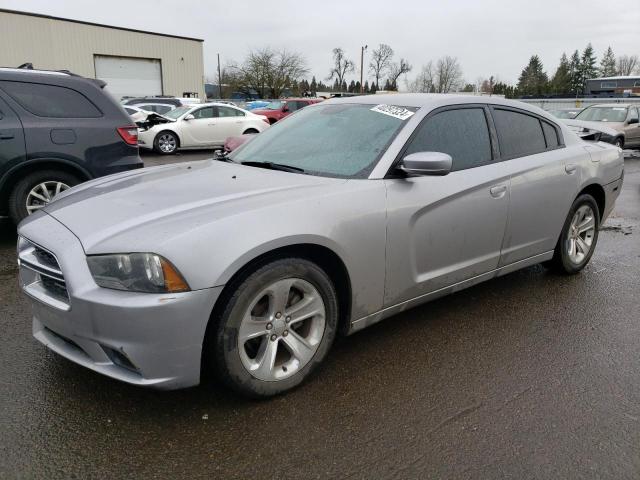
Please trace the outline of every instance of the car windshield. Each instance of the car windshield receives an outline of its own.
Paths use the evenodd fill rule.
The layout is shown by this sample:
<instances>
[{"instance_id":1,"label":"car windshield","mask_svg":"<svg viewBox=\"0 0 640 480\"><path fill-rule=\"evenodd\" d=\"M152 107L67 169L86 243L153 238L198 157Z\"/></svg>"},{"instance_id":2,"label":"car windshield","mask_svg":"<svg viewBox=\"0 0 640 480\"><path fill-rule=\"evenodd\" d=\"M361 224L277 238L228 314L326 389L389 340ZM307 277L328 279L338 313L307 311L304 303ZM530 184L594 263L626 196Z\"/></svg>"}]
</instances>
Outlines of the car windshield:
<instances>
[{"instance_id":1,"label":"car windshield","mask_svg":"<svg viewBox=\"0 0 640 480\"><path fill-rule=\"evenodd\" d=\"M575 117L575 115L573 111L563 110L552 110L548 113L550 113L557 118L564 119L571 119Z\"/></svg>"},{"instance_id":2,"label":"car windshield","mask_svg":"<svg viewBox=\"0 0 640 480\"><path fill-rule=\"evenodd\" d=\"M576 116L576 120L591 121L614 122L623 122L627 115L627 107L589 107Z\"/></svg>"},{"instance_id":3,"label":"car windshield","mask_svg":"<svg viewBox=\"0 0 640 480\"><path fill-rule=\"evenodd\" d=\"M238 150L234 151L229 157L233 161L241 163L246 161L271 163L304 169L305 173L317 175L344 178L366 178L390 143L416 109L412 108L379 106L358 104L321 104L300 110L285 120L277 123Z\"/></svg>"},{"instance_id":4,"label":"car windshield","mask_svg":"<svg viewBox=\"0 0 640 480\"><path fill-rule=\"evenodd\" d=\"M194 107L182 106L184 107L179 107L162 114L165 117L172 119L176 119L188 112Z\"/></svg>"},{"instance_id":5,"label":"car windshield","mask_svg":"<svg viewBox=\"0 0 640 480\"><path fill-rule=\"evenodd\" d=\"M278 110L282 108L284 104L284 102L279 101L275 101L270 103L265 107L265 108L269 110Z\"/></svg>"}]
</instances>

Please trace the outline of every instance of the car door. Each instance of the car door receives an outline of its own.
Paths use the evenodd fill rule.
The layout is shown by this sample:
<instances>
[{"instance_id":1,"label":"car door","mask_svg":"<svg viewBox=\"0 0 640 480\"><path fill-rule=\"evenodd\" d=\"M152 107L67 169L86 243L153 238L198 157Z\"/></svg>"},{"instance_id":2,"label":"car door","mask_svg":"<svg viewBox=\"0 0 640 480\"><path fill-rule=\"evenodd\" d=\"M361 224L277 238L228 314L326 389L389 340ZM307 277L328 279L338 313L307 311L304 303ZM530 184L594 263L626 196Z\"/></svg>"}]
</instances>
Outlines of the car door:
<instances>
[{"instance_id":1,"label":"car door","mask_svg":"<svg viewBox=\"0 0 640 480\"><path fill-rule=\"evenodd\" d=\"M636 145L640 144L640 125L639 120L640 120L638 108L631 105L624 125L625 136L625 140L627 145Z\"/></svg>"},{"instance_id":2,"label":"car door","mask_svg":"<svg viewBox=\"0 0 640 480\"><path fill-rule=\"evenodd\" d=\"M224 143L228 137L241 135L244 130L245 116L242 111L231 107L221 106L216 107L218 114L216 121L216 138L218 143Z\"/></svg>"},{"instance_id":3,"label":"car door","mask_svg":"<svg viewBox=\"0 0 640 480\"><path fill-rule=\"evenodd\" d=\"M22 124L19 118L11 108L0 97L0 187L2 186L3 180L2 176L17 164L25 159L25 145L24 134Z\"/></svg>"},{"instance_id":4,"label":"car door","mask_svg":"<svg viewBox=\"0 0 640 480\"><path fill-rule=\"evenodd\" d=\"M478 279L497 268L508 214L509 192L509 177L502 172L501 165L495 161L495 140L489 128L488 108L476 104L439 109L431 113L423 120L407 143L401 156L420 151L435 151L450 154L453 160L452 171L447 175L387 179L388 220L385 295L385 306L389 306L472 279Z\"/></svg>"},{"instance_id":5,"label":"car door","mask_svg":"<svg viewBox=\"0 0 640 480\"><path fill-rule=\"evenodd\" d=\"M554 249L569 209L577 193L580 181L580 161L590 161L582 145L565 147L560 128L552 122L527 111L494 105L491 110L498 138L502 168L510 177L511 190L508 222L500 262L500 267L547 254Z\"/></svg>"},{"instance_id":6,"label":"car door","mask_svg":"<svg viewBox=\"0 0 640 480\"><path fill-rule=\"evenodd\" d=\"M201 147L211 146L216 143L216 120L217 110L212 106L207 106L195 110L190 113L194 118L190 120L180 120L180 130L182 146Z\"/></svg>"}]
</instances>

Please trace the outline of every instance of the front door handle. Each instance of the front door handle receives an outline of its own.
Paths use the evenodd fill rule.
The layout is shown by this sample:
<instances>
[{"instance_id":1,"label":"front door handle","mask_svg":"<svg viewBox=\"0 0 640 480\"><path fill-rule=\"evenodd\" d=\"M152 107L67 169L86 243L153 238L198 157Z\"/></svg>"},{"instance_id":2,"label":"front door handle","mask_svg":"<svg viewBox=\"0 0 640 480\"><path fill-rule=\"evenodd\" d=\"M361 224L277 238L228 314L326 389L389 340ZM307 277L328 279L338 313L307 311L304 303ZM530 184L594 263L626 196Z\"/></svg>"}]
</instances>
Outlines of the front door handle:
<instances>
[{"instance_id":1,"label":"front door handle","mask_svg":"<svg viewBox=\"0 0 640 480\"><path fill-rule=\"evenodd\" d=\"M0 132L0 140L6 140L15 138L13 133L4 133Z\"/></svg>"},{"instance_id":2,"label":"front door handle","mask_svg":"<svg viewBox=\"0 0 640 480\"><path fill-rule=\"evenodd\" d=\"M503 185L497 185L490 188L490 194L495 198L499 198L503 197L507 190L507 185L501 184Z\"/></svg>"},{"instance_id":3,"label":"front door handle","mask_svg":"<svg viewBox=\"0 0 640 480\"><path fill-rule=\"evenodd\" d=\"M578 167L574 164L568 164L565 166L565 170L567 174L572 174L576 172L577 168Z\"/></svg>"}]
</instances>

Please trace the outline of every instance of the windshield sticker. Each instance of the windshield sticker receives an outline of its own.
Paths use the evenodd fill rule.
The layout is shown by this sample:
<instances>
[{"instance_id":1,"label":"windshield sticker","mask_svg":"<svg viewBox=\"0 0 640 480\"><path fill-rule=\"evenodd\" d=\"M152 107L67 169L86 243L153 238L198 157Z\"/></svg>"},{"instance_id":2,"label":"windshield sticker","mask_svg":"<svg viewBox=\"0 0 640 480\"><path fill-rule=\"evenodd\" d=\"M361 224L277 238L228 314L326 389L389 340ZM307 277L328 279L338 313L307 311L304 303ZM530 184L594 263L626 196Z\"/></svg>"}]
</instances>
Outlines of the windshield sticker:
<instances>
[{"instance_id":1,"label":"windshield sticker","mask_svg":"<svg viewBox=\"0 0 640 480\"><path fill-rule=\"evenodd\" d=\"M403 107L381 104L371 108L371 111L384 114L401 120L405 120L413 116L415 112L413 112Z\"/></svg>"}]
</instances>

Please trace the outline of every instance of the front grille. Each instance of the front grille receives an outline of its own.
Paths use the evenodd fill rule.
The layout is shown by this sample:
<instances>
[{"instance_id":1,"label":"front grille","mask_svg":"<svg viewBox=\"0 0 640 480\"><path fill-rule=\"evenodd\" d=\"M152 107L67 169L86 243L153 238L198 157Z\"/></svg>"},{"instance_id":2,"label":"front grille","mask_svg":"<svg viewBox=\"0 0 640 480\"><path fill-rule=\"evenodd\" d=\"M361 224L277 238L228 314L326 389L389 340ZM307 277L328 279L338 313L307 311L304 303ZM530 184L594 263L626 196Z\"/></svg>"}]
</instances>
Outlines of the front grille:
<instances>
[{"instance_id":1,"label":"front grille","mask_svg":"<svg viewBox=\"0 0 640 480\"><path fill-rule=\"evenodd\" d=\"M19 237L18 249L19 265L23 268L31 272L33 278L28 285L24 285L25 290L29 293L31 287L31 293L43 293L58 302L62 302L68 305L69 301L69 297L65 279L57 258L53 253L37 244L25 238Z\"/></svg>"}]
</instances>

